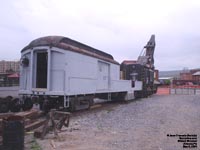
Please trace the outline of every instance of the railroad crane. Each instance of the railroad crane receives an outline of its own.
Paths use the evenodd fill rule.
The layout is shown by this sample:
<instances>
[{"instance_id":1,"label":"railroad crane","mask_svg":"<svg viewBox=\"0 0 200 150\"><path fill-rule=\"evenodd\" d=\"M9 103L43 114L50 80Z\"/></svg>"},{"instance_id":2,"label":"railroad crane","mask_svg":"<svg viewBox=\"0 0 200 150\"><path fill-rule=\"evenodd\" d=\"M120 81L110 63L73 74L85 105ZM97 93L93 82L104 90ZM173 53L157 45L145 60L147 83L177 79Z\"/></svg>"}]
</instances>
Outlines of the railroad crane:
<instances>
[{"instance_id":1,"label":"railroad crane","mask_svg":"<svg viewBox=\"0 0 200 150\"><path fill-rule=\"evenodd\" d=\"M154 85L154 74L155 70L154 63L154 53L156 44L155 39L155 35L152 35L150 39L144 47L141 52L137 60L135 61L123 61L120 67L121 72L122 76L122 79L131 80L132 80L132 87L135 87L137 83L137 81L142 81L142 86L141 84L142 89L135 90L134 92L135 98L139 98L146 97L156 92L157 88L156 89L156 85Z\"/></svg>"},{"instance_id":2,"label":"railroad crane","mask_svg":"<svg viewBox=\"0 0 200 150\"><path fill-rule=\"evenodd\" d=\"M154 69L154 58L155 44L156 46L155 39L155 35L152 35L150 39L146 45L141 52L140 56L138 58L137 63L147 67L151 69Z\"/></svg>"}]
</instances>

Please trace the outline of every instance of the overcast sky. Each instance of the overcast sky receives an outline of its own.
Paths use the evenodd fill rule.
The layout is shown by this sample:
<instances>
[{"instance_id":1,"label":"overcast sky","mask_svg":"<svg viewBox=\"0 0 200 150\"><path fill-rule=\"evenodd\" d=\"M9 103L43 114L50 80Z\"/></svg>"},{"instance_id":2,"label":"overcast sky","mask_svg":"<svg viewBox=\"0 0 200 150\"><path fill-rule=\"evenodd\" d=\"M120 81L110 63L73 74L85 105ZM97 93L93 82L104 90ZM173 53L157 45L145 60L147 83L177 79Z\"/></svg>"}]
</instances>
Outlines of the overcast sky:
<instances>
[{"instance_id":1,"label":"overcast sky","mask_svg":"<svg viewBox=\"0 0 200 150\"><path fill-rule=\"evenodd\" d=\"M141 51L150 38L151 34L155 34L156 38L155 59L155 65L158 70L171 70L182 69L186 67L190 69L195 68L200 68L200 0L7 0L1 1L0 16L0 30L1 34L0 39L0 60L16 60L20 59L20 50L33 40L39 37L51 35L62 35L86 44L103 51L112 54L115 59L120 63L124 60L136 60Z\"/></svg>"}]
</instances>

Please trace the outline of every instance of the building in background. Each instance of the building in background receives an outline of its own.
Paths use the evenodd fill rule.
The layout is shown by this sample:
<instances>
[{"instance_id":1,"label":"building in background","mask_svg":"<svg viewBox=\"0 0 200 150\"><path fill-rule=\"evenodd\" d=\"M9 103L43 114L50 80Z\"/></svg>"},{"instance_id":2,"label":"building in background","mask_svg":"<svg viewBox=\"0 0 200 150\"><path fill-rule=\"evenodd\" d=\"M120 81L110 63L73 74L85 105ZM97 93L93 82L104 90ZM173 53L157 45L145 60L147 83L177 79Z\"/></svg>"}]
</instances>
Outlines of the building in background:
<instances>
[{"instance_id":1,"label":"building in background","mask_svg":"<svg viewBox=\"0 0 200 150\"><path fill-rule=\"evenodd\" d=\"M191 75L193 76L193 80L198 81L200 81L200 71L198 71L193 74Z\"/></svg>"},{"instance_id":2,"label":"building in background","mask_svg":"<svg viewBox=\"0 0 200 150\"><path fill-rule=\"evenodd\" d=\"M190 69L192 70L184 71L181 73L180 74L180 80L189 80L196 81L200 81L199 74L200 76L200 69Z\"/></svg>"},{"instance_id":3,"label":"building in background","mask_svg":"<svg viewBox=\"0 0 200 150\"><path fill-rule=\"evenodd\" d=\"M187 69L189 70L184 70L181 72L180 73L180 79L176 80L173 80L173 83L177 85L200 85L200 69L190 69L192 70Z\"/></svg>"},{"instance_id":4,"label":"building in background","mask_svg":"<svg viewBox=\"0 0 200 150\"><path fill-rule=\"evenodd\" d=\"M13 86L18 86L19 84L19 77L20 65L20 61L7 61L4 60L0 61L0 87Z\"/></svg>"},{"instance_id":5,"label":"building in background","mask_svg":"<svg viewBox=\"0 0 200 150\"><path fill-rule=\"evenodd\" d=\"M191 72L184 72L180 73L180 80L193 80L193 77Z\"/></svg>"},{"instance_id":6,"label":"building in background","mask_svg":"<svg viewBox=\"0 0 200 150\"><path fill-rule=\"evenodd\" d=\"M7 61L3 60L1 61L0 62L0 73L17 72L19 72L20 65L20 61Z\"/></svg>"}]
</instances>

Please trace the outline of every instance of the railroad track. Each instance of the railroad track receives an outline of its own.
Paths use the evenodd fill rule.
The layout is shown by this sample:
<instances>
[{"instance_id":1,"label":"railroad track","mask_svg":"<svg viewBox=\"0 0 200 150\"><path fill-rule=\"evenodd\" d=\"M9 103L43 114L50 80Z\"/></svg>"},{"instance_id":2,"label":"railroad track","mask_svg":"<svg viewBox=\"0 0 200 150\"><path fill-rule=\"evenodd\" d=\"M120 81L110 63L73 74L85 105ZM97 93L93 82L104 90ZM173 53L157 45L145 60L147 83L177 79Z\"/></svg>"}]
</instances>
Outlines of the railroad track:
<instances>
[{"instance_id":1,"label":"railroad track","mask_svg":"<svg viewBox=\"0 0 200 150\"><path fill-rule=\"evenodd\" d=\"M74 117L90 113L93 113L104 110L109 110L114 108L120 105L126 104L132 101L107 101L103 100L103 101L95 103L95 104L88 109L76 111L71 114L72 117Z\"/></svg>"},{"instance_id":2,"label":"railroad track","mask_svg":"<svg viewBox=\"0 0 200 150\"><path fill-rule=\"evenodd\" d=\"M11 96L7 96L5 97L0 97L0 113L6 113L10 111L13 112L20 112L20 110L26 111L31 109L33 107L33 103L30 101L29 100L25 101L23 102L25 103L21 103L19 98L15 98Z\"/></svg>"},{"instance_id":3,"label":"railroad track","mask_svg":"<svg viewBox=\"0 0 200 150\"><path fill-rule=\"evenodd\" d=\"M34 109L32 109L28 111L14 112L1 113L0 116L0 144L2 139L1 140L3 125L3 120L5 120L10 117L19 117L23 118L25 132L34 131L34 135L36 135L36 137L43 138L45 134L42 133L44 133L44 129L49 124L46 122L53 121L48 117L47 113L46 116L42 111ZM122 104L126 104L123 102L114 102L102 101L100 102L99 102L90 107L90 109L77 111L72 113L70 116L73 117L74 117L90 113L93 113L104 110L110 110ZM68 116L67 125L68 126L69 124L69 114ZM58 120L60 119L60 122L63 118L61 115ZM64 119L64 124L66 127L66 122ZM65 111L64 113L66 114ZM60 126L61 127L64 125Z\"/></svg>"}]
</instances>

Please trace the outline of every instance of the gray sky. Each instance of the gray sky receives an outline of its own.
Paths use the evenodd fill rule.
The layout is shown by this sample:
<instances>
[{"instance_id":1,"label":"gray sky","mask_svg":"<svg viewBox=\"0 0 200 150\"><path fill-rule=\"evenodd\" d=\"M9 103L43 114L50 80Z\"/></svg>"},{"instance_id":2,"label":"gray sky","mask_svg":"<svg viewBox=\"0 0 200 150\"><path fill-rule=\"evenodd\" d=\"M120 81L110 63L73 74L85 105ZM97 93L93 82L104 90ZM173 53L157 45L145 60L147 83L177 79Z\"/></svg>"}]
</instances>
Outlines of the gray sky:
<instances>
[{"instance_id":1,"label":"gray sky","mask_svg":"<svg viewBox=\"0 0 200 150\"><path fill-rule=\"evenodd\" d=\"M112 54L115 59L120 63L124 60L136 60L142 49L149 39L152 33L156 35L155 64L156 68L160 70L171 70L182 69L186 67L190 69L195 68L200 68L200 52L200 0L7 0L1 1L0 18L1 18L0 27L1 36L0 39L0 60L15 60L20 59L20 50L33 40L39 37L51 35L60 35L65 36L86 44L103 51Z\"/></svg>"}]
</instances>

